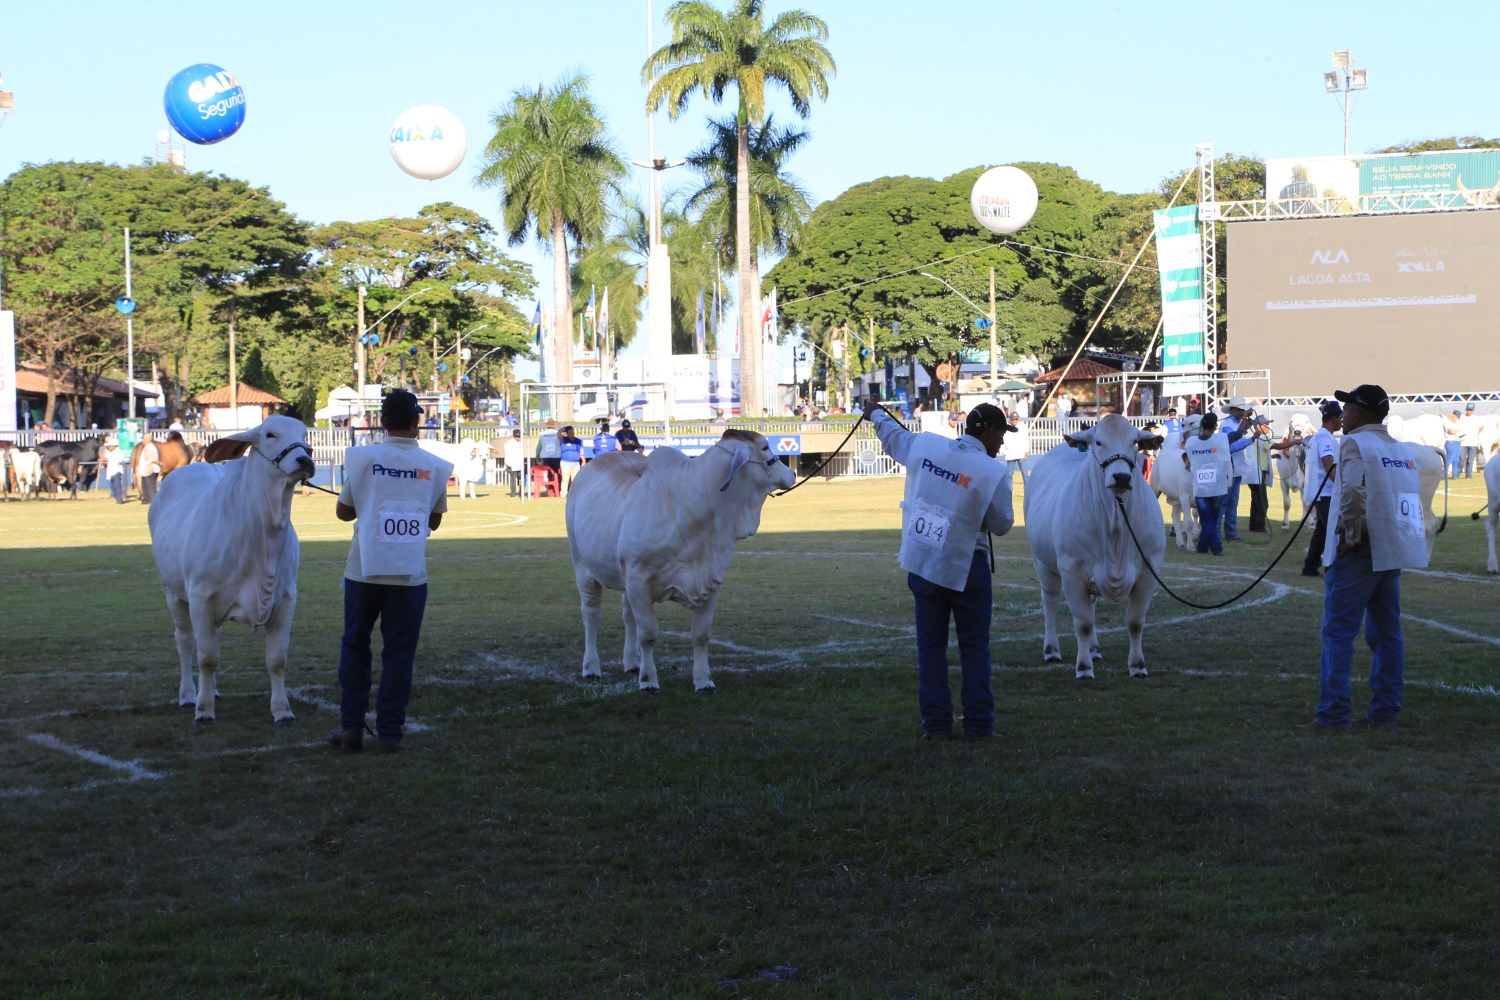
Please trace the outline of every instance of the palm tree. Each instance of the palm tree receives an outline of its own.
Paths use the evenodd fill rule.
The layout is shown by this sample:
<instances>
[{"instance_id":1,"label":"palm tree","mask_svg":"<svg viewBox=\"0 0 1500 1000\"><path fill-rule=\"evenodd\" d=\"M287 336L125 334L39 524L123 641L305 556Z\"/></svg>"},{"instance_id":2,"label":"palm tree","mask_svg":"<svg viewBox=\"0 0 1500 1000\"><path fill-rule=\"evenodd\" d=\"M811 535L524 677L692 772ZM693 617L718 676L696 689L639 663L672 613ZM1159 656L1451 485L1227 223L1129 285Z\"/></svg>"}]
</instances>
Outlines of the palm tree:
<instances>
[{"instance_id":1,"label":"palm tree","mask_svg":"<svg viewBox=\"0 0 1500 1000\"><path fill-rule=\"evenodd\" d=\"M763 253L785 254L800 235L802 225L811 213L808 195L797 178L782 171L786 160L811 136L809 132L793 127L778 127L770 115L763 125L749 129L750 225L752 245L757 257ZM686 159L701 175L704 183L687 198L686 209L698 211L700 219L713 233L725 265L735 260L737 241L733 222L737 193L737 160L738 130L734 119L709 119L709 141Z\"/></svg>"},{"instance_id":2,"label":"palm tree","mask_svg":"<svg viewBox=\"0 0 1500 1000\"><path fill-rule=\"evenodd\" d=\"M810 112L811 95L827 100L827 81L837 67L823 42L829 34L824 21L802 10L786 11L766 25L763 0L734 0L729 12L722 12L702 0L680 0L669 8L665 16L672 29L672 41L649 56L642 69L643 81L648 83L647 108L649 112L667 102L670 117L676 119L696 91L720 103L731 84L738 96L736 177L749 177L749 128L765 120L766 83L779 83L786 90L796 113L805 118ZM763 345L759 333L759 304L755 299L755 247L751 236L750 185L738 185L735 200L736 258L742 343L740 372L743 413L754 413L763 407L761 370Z\"/></svg>"},{"instance_id":3,"label":"palm tree","mask_svg":"<svg viewBox=\"0 0 1500 1000\"><path fill-rule=\"evenodd\" d=\"M577 74L548 86L514 91L506 108L490 117L495 132L484 150L484 166L476 182L481 187L500 187L503 223L511 246L522 244L531 230L539 243L550 246L553 258L555 350L554 382L572 382L572 336L561 333L572 329L568 239L576 248L601 236L607 222L609 204L618 193L618 183L627 171L587 90L587 77ZM565 397L563 417L570 408Z\"/></svg>"}]
</instances>

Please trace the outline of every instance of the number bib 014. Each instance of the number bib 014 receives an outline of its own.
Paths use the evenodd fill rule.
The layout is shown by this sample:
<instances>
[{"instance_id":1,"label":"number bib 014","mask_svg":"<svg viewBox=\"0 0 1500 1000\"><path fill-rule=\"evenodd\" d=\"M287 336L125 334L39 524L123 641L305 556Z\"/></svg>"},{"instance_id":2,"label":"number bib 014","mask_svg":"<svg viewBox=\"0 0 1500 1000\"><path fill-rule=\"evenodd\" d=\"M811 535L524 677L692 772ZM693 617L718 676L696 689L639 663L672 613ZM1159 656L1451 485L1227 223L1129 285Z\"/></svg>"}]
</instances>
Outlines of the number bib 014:
<instances>
[{"instance_id":1,"label":"number bib 014","mask_svg":"<svg viewBox=\"0 0 1500 1000\"><path fill-rule=\"evenodd\" d=\"M938 550L942 549L950 527L952 513L940 507L924 502L919 502L908 521L907 533L915 543Z\"/></svg>"}]
</instances>

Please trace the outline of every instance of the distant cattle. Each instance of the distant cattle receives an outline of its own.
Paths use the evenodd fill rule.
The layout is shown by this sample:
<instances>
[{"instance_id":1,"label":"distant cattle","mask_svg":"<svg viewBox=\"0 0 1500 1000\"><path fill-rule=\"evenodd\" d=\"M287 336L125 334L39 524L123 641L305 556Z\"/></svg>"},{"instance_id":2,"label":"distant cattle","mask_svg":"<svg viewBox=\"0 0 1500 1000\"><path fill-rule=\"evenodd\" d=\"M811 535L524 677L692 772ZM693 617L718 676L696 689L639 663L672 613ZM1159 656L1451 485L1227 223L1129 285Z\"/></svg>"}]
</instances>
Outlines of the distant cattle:
<instances>
[{"instance_id":1,"label":"distant cattle","mask_svg":"<svg viewBox=\"0 0 1500 1000\"><path fill-rule=\"evenodd\" d=\"M583 677L601 676L597 638L603 589L623 591L624 670L638 673L640 690L659 690L654 652L659 630L654 605L669 599L690 609L694 687L700 692L714 689L707 656L710 632L718 597L738 540L756 534L766 496L795 485L795 474L772 453L763 434L732 429L704 453L691 459L671 447L656 448L648 457L636 452L609 452L582 467L566 501L566 520L570 552L581 603L584 631Z\"/></svg>"},{"instance_id":2,"label":"distant cattle","mask_svg":"<svg viewBox=\"0 0 1500 1000\"><path fill-rule=\"evenodd\" d=\"M1165 497L1169 505L1172 528L1178 548L1190 548L1196 544L1199 531L1196 508L1193 499L1193 483L1188 469L1182 460L1183 451L1180 432L1167 435L1156 459L1152 463L1149 484L1157 495Z\"/></svg>"},{"instance_id":3,"label":"distant cattle","mask_svg":"<svg viewBox=\"0 0 1500 1000\"><path fill-rule=\"evenodd\" d=\"M158 484L162 483L170 473L193 462L195 457L193 448L184 439L180 432L170 431L163 440L155 441L160 469ZM141 453L147 443L143 440L135 445L131 452L129 468L133 471L137 469Z\"/></svg>"},{"instance_id":4,"label":"distant cattle","mask_svg":"<svg viewBox=\"0 0 1500 1000\"><path fill-rule=\"evenodd\" d=\"M15 478L16 488L23 500L31 499L39 493L42 483L43 473L41 456L36 451L17 448L7 449L11 468Z\"/></svg>"},{"instance_id":5,"label":"distant cattle","mask_svg":"<svg viewBox=\"0 0 1500 1000\"><path fill-rule=\"evenodd\" d=\"M464 499L466 494L473 499L477 499L476 483L483 477L485 457L489 447L468 437L455 444L425 439L419 441L420 447L451 464L454 469L453 477L459 492L459 499Z\"/></svg>"},{"instance_id":6,"label":"distant cattle","mask_svg":"<svg viewBox=\"0 0 1500 1000\"><path fill-rule=\"evenodd\" d=\"M1485 509L1485 525L1488 553L1486 572L1493 575L1500 572L1500 562L1497 562L1496 542L1497 522L1500 518L1500 462L1487 462L1484 469L1484 478L1486 486L1487 498Z\"/></svg>"},{"instance_id":7,"label":"distant cattle","mask_svg":"<svg viewBox=\"0 0 1500 1000\"><path fill-rule=\"evenodd\" d=\"M92 483L97 471L102 439L96 436L90 436L78 441L51 440L37 443L35 450L42 458L44 485L53 493L59 486L68 489L75 497L80 488L87 489Z\"/></svg>"},{"instance_id":8,"label":"distant cattle","mask_svg":"<svg viewBox=\"0 0 1500 1000\"><path fill-rule=\"evenodd\" d=\"M220 627L227 619L266 630L266 665L271 681L270 709L277 724L294 721L283 682L296 601L300 548L290 515L294 483L312 478L315 469L303 424L290 417L272 415L255 428L218 439L205 448L204 461L182 467L162 487L148 513L152 550L173 622L180 669L179 705L195 707L195 722L212 723L215 717L216 674L220 658ZM198 675L196 688L192 672L196 663Z\"/></svg>"},{"instance_id":9,"label":"distant cattle","mask_svg":"<svg viewBox=\"0 0 1500 1000\"><path fill-rule=\"evenodd\" d=\"M1307 504L1305 493L1307 475L1305 467L1306 445L1317 430L1304 414L1296 414L1291 419L1280 441L1290 444L1289 448L1272 452L1273 466L1280 483L1283 502L1283 530L1290 527L1291 498L1294 493L1303 499L1305 512Z\"/></svg>"},{"instance_id":10,"label":"distant cattle","mask_svg":"<svg viewBox=\"0 0 1500 1000\"><path fill-rule=\"evenodd\" d=\"M1099 595L1116 605L1128 599L1126 619L1130 648L1127 664L1132 677L1148 675L1142 644L1145 619L1166 549L1160 507L1138 468L1140 449L1160 446L1163 439L1136 428L1123 417L1110 413L1087 431L1070 435L1037 462L1025 495L1025 521L1041 593L1045 630L1043 657L1047 663L1063 662L1057 624L1059 597L1065 593L1074 622L1077 642L1075 673L1081 680L1094 677L1094 660L1102 658L1097 640L1094 603Z\"/></svg>"}]
</instances>

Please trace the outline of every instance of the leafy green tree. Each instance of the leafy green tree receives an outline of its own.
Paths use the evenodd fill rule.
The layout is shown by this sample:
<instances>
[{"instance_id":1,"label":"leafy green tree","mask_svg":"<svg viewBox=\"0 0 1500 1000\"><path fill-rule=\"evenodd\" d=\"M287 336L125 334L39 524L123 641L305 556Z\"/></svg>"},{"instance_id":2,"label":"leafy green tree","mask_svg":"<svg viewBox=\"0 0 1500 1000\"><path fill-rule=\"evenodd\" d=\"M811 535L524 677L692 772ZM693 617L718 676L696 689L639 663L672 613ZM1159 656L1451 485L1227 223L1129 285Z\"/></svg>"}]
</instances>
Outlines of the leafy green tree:
<instances>
[{"instance_id":1,"label":"leafy green tree","mask_svg":"<svg viewBox=\"0 0 1500 1000\"><path fill-rule=\"evenodd\" d=\"M587 78L579 75L531 90L522 87L513 92L507 107L490 118L495 132L484 150L484 167L477 182L482 186L500 188L503 223L511 245L520 245L531 231L539 243L550 247L553 259L554 325L564 329L572 329L568 238L576 247L601 238L608 220L607 206L618 194L618 183L627 171L587 90ZM557 336L555 381L572 381L572 337Z\"/></svg>"},{"instance_id":2,"label":"leafy green tree","mask_svg":"<svg viewBox=\"0 0 1500 1000\"><path fill-rule=\"evenodd\" d=\"M1414 153L1418 152L1500 148L1500 138L1487 139L1476 136L1460 137L1459 136L1422 140L1402 143L1376 150L1375 153Z\"/></svg>"},{"instance_id":3,"label":"leafy green tree","mask_svg":"<svg viewBox=\"0 0 1500 1000\"><path fill-rule=\"evenodd\" d=\"M680 0L669 8L665 17L672 28L672 41L649 56L642 69L642 79L648 84L647 109L654 110L666 102L670 117L675 120L696 92L719 104L732 85L738 100L735 177L749 177L749 128L765 119L766 84L779 84L787 93L797 115L808 116L811 96L827 99L828 79L837 68L824 43L829 33L824 21L802 10L785 11L767 25L762 0L735 0L726 13L701 0ZM743 412L757 412L763 407L762 388L763 343L759 333L755 246L751 231L751 184L737 186L735 199L736 263L742 343L740 371Z\"/></svg>"}]
</instances>

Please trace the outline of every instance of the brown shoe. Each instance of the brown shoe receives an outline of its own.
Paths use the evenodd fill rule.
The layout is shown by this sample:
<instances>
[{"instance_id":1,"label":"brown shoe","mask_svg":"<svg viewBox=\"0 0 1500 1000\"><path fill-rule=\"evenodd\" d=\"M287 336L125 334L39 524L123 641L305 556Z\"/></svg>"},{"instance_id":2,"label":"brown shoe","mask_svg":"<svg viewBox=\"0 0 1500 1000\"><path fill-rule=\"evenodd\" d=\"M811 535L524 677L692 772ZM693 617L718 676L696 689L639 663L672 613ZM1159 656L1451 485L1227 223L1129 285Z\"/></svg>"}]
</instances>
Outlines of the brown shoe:
<instances>
[{"instance_id":1,"label":"brown shoe","mask_svg":"<svg viewBox=\"0 0 1500 1000\"><path fill-rule=\"evenodd\" d=\"M326 738L329 745L353 753L362 751L363 734L362 730L355 728L332 730Z\"/></svg>"},{"instance_id":2,"label":"brown shoe","mask_svg":"<svg viewBox=\"0 0 1500 1000\"><path fill-rule=\"evenodd\" d=\"M1311 721L1298 724L1297 729L1307 731L1317 734L1342 734L1351 732L1351 725L1329 725L1315 719Z\"/></svg>"},{"instance_id":3,"label":"brown shoe","mask_svg":"<svg viewBox=\"0 0 1500 1000\"><path fill-rule=\"evenodd\" d=\"M403 743L399 741L381 741L379 744L381 752L391 754L402 752L405 749Z\"/></svg>"}]
</instances>

